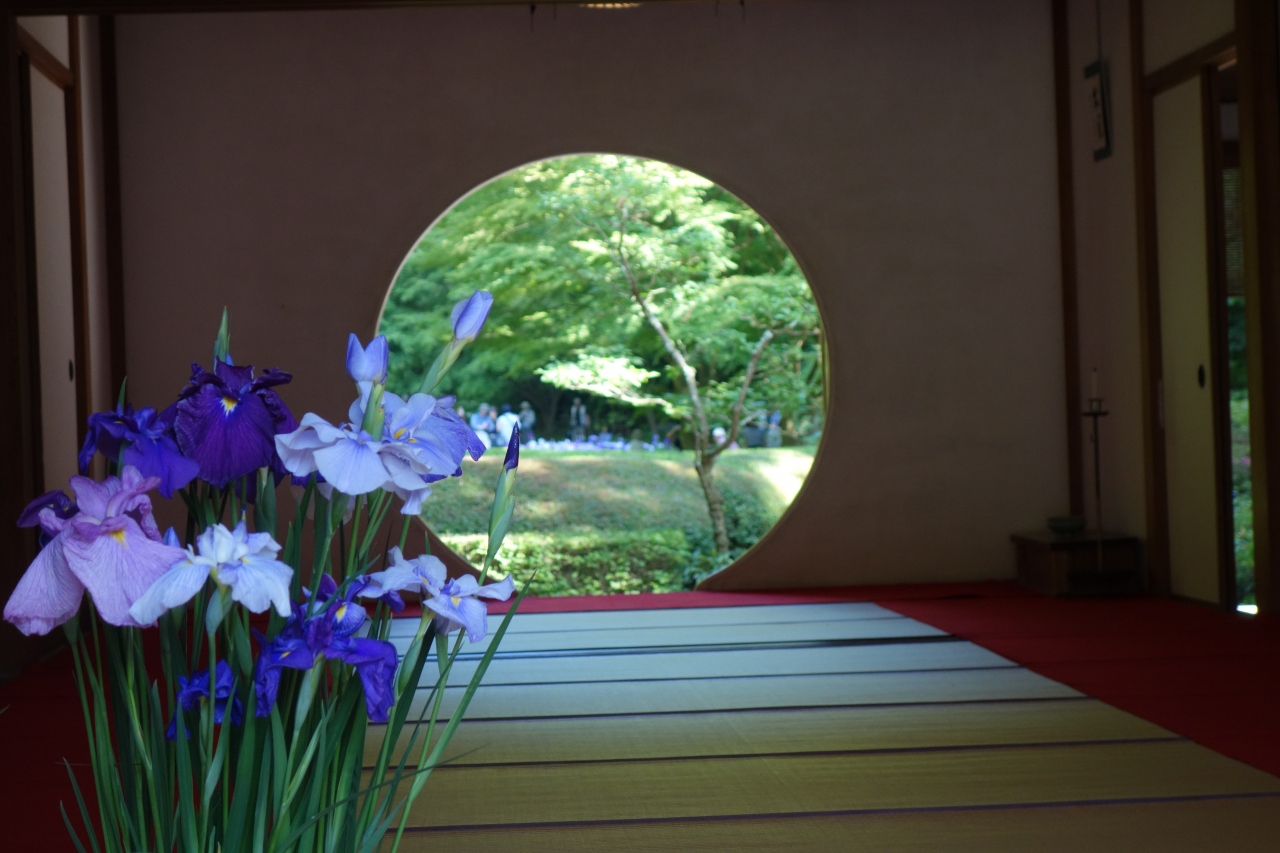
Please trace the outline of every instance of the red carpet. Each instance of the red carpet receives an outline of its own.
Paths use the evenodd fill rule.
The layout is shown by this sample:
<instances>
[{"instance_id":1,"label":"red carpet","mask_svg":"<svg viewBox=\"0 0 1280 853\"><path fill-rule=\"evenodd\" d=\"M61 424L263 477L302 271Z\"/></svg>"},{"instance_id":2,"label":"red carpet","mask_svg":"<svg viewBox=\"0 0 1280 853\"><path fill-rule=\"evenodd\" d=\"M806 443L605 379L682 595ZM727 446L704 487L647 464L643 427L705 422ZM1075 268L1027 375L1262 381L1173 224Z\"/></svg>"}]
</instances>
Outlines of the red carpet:
<instances>
[{"instance_id":1,"label":"red carpet","mask_svg":"<svg viewBox=\"0 0 1280 853\"><path fill-rule=\"evenodd\" d=\"M972 641L1044 675L1273 774L1280 775L1280 620L1240 617L1191 604L1157 599L1105 600L1064 600L1037 595L1008 582L745 592L699 592L652 595L525 599L521 613L547 613L588 610L648 609L868 600ZM31 667L19 678L0 687L0 799L6 819L5 850L71 850L58 809L59 799L75 809L62 758L83 766L87 759L69 655L64 652ZM78 777L88 782L87 766Z\"/></svg>"},{"instance_id":2,"label":"red carpet","mask_svg":"<svg viewBox=\"0 0 1280 853\"><path fill-rule=\"evenodd\" d=\"M1036 595L939 600L883 600L883 606L969 640L1049 677L1215 750L1276 775L1280 775L1280 622L1273 618L1239 616L1193 604L1159 599L1059 599Z\"/></svg>"}]
</instances>

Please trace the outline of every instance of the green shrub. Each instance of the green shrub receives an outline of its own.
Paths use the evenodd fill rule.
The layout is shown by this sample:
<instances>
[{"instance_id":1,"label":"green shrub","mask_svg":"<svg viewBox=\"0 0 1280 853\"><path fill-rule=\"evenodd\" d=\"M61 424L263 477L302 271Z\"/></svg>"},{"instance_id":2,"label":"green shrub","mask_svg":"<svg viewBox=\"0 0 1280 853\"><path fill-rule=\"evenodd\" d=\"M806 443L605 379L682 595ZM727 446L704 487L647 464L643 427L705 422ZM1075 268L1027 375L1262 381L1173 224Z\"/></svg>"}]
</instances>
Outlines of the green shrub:
<instances>
[{"instance_id":1,"label":"green shrub","mask_svg":"<svg viewBox=\"0 0 1280 853\"><path fill-rule=\"evenodd\" d=\"M1255 604L1254 535L1251 492L1236 493L1233 502L1233 511L1235 530L1234 539L1237 589L1236 594L1238 603Z\"/></svg>"},{"instance_id":2,"label":"green shrub","mask_svg":"<svg viewBox=\"0 0 1280 853\"><path fill-rule=\"evenodd\" d=\"M691 548L683 530L675 529L651 529L635 531L567 531L516 533L508 536L495 561L495 572L509 572L519 579L527 578L536 568L537 574L528 590L531 595L547 596L653 592L685 588L685 569L691 559ZM447 545L473 564L479 565L483 561L487 538L480 534L444 534L440 537Z\"/></svg>"},{"instance_id":3,"label":"green shrub","mask_svg":"<svg viewBox=\"0 0 1280 853\"><path fill-rule=\"evenodd\" d=\"M679 588L692 589L703 579L726 567L748 550L767 533L777 519L777 515L770 510L755 483L747 483L751 488L740 488L724 478L718 483L722 496L729 547L728 553L716 553L713 533L709 520L705 523L693 524L685 528L685 535L690 545L689 558L683 569L682 584Z\"/></svg>"},{"instance_id":4,"label":"green shrub","mask_svg":"<svg viewBox=\"0 0 1280 853\"><path fill-rule=\"evenodd\" d=\"M520 579L535 566L540 570L531 592L538 595L558 595L687 590L741 556L762 537L785 510L812 462L812 451L770 449L728 454L717 463L716 478L723 497L730 551L724 554L716 553L705 502L689 454L666 450L653 453L569 453L524 451L517 486L516 528L499 558ZM438 483L427 516L434 531L474 565L482 561L494 479L503 457L492 452L477 463L465 462L467 476Z\"/></svg>"}]
</instances>

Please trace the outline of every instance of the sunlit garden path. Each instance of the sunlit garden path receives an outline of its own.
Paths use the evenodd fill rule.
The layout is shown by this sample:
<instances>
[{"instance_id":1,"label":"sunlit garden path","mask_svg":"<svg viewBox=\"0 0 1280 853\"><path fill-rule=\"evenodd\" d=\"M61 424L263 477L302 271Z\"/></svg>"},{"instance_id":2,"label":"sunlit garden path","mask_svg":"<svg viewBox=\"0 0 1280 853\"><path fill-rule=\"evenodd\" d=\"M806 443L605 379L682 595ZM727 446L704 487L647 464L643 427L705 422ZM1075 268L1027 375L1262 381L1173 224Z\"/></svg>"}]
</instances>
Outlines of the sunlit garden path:
<instances>
[{"instance_id":1,"label":"sunlit garden path","mask_svg":"<svg viewBox=\"0 0 1280 853\"><path fill-rule=\"evenodd\" d=\"M692 465L692 453L676 451L637 452L565 452L529 450L521 454L515 523L499 558L520 577L535 567L540 570L531 593L562 595L685 589L726 560L713 554L706 503ZM814 460L812 446L728 451L717 464L717 478L725 495L734 557L749 548L774 524L797 494ZM448 545L475 562L481 557L494 484L502 459L493 451L477 462L464 461L464 477L441 482L427 503L427 518Z\"/></svg>"}]
</instances>

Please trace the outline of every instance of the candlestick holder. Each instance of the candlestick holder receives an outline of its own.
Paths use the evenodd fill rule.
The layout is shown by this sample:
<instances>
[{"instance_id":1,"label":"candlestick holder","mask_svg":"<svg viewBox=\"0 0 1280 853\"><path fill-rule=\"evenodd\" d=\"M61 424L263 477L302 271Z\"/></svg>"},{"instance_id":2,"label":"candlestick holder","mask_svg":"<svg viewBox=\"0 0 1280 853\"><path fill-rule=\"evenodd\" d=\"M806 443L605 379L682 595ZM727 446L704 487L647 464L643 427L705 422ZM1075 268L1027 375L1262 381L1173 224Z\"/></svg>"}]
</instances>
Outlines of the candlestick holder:
<instances>
[{"instance_id":1,"label":"candlestick holder","mask_svg":"<svg viewBox=\"0 0 1280 853\"><path fill-rule=\"evenodd\" d=\"M1095 533L1097 546L1098 572L1103 571L1103 512L1100 457L1100 419L1110 414L1103 408L1103 398L1096 396L1087 399L1087 409L1081 414L1092 421L1091 440L1093 455L1095 506Z\"/></svg>"}]
</instances>

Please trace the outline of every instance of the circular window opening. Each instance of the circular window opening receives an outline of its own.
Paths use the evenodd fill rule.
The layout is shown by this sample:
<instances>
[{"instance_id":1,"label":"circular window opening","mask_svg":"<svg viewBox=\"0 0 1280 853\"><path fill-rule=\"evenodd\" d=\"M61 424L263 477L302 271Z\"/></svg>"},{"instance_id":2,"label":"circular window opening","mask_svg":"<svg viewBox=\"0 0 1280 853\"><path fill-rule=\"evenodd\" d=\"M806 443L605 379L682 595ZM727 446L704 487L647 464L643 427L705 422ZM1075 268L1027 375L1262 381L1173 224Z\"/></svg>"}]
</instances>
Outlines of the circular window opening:
<instances>
[{"instance_id":1,"label":"circular window opening","mask_svg":"<svg viewBox=\"0 0 1280 853\"><path fill-rule=\"evenodd\" d=\"M490 290L495 300L484 332L446 376L442 389L492 450L476 462L464 462L464 477L439 482L424 509L424 518L446 544L475 565L484 557L492 490L513 425L520 424L522 440L515 521L498 557L500 568L523 578L537 568L531 595L571 595L682 590L732 563L764 537L795 499L812 465L824 414L822 328L813 295L790 250L757 212L712 181L662 161L614 155L576 155L535 162L500 176L467 194L429 228L409 252L390 289L379 325L392 351L391 390L410 391L450 335L450 308L473 290Z\"/></svg>"}]
</instances>

